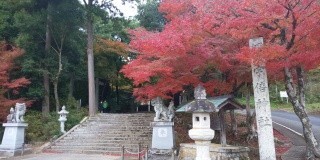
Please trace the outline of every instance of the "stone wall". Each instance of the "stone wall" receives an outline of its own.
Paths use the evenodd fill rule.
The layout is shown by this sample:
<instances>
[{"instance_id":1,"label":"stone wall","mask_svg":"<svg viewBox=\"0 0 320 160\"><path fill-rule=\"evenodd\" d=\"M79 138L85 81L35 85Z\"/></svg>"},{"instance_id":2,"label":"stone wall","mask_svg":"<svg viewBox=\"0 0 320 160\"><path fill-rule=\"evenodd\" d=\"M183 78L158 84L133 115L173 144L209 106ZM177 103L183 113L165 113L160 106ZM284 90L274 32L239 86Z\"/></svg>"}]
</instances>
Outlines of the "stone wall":
<instances>
[{"instance_id":1,"label":"stone wall","mask_svg":"<svg viewBox=\"0 0 320 160\"><path fill-rule=\"evenodd\" d=\"M210 149L210 158L213 160L249 160L249 158L248 154L249 150L247 147L235 146L229 146L223 147L219 144L211 144ZM178 160L194 160L196 156L196 146L194 143L180 144L180 149L179 153Z\"/></svg>"}]
</instances>

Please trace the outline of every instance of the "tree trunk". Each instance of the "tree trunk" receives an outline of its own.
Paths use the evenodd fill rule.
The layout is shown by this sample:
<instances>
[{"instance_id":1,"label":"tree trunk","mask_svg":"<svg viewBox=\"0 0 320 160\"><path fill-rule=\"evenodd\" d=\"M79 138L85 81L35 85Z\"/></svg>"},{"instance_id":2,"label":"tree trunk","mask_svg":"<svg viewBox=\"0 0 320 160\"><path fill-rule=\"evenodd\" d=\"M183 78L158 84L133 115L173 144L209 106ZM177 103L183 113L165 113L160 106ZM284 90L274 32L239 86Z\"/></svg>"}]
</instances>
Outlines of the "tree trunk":
<instances>
[{"instance_id":1,"label":"tree trunk","mask_svg":"<svg viewBox=\"0 0 320 160\"><path fill-rule=\"evenodd\" d=\"M46 70L43 74L44 91L44 99L42 103L42 114L43 118L47 118L49 114L50 110L50 101L49 94L50 96L49 80L49 75L47 71Z\"/></svg>"},{"instance_id":2,"label":"tree trunk","mask_svg":"<svg viewBox=\"0 0 320 160\"><path fill-rule=\"evenodd\" d=\"M100 80L99 82L99 78L96 78L95 81L95 88L96 86L95 90L96 100L96 104L100 104L99 103L99 96L100 98L99 93L99 89L100 85L99 84ZM98 105L97 105L95 109L96 109L96 112L98 112Z\"/></svg>"},{"instance_id":3,"label":"tree trunk","mask_svg":"<svg viewBox=\"0 0 320 160\"><path fill-rule=\"evenodd\" d=\"M60 106L58 91L59 78L62 70L62 46L61 44L61 47L59 50L58 56L59 60L58 65L59 63L58 72L56 73L56 77L55 75L53 82L54 88L54 93L56 104L56 112L59 112ZM63 40L62 39L61 43L62 44L63 44Z\"/></svg>"},{"instance_id":4,"label":"tree trunk","mask_svg":"<svg viewBox=\"0 0 320 160\"><path fill-rule=\"evenodd\" d=\"M50 95L49 80L49 74L45 63L44 66L43 80L44 88L44 99L42 103L42 116L43 118L47 118L49 114L50 110L50 101L49 97ZM51 9L52 7L50 2L49 1L47 8L47 19L46 30L45 47L45 51L44 58L47 58L49 53L50 53L51 41L51 34L50 30L52 18L51 15Z\"/></svg>"},{"instance_id":5,"label":"tree trunk","mask_svg":"<svg viewBox=\"0 0 320 160\"><path fill-rule=\"evenodd\" d=\"M225 120L224 114L225 116L225 110L221 110L217 113L219 114L220 124L220 142L223 147L225 147L227 145L226 136Z\"/></svg>"},{"instance_id":6,"label":"tree trunk","mask_svg":"<svg viewBox=\"0 0 320 160\"><path fill-rule=\"evenodd\" d=\"M89 116L94 116L96 113L96 107L95 100L96 102L95 93L95 89L94 70L94 65L93 46L93 19L92 14L93 4L93 0L89 0L88 4L87 5L87 47L88 65L88 80L89 98Z\"/></svg>"},{"instance_id":7,"label":"tree trunk","mask_svg":"<svg viewBox=\"0 0 320 160\"><path fill-rule=\"evenodd\" d=\"M69 98L73 97L74 88L74 84L75 78L74 77L74 73L72 73L70 77L70 80L68 88L69 88L68 97Z\"/></svg>"},{"instance_id":8,"label":"tree trunk","mask_svg":"<svg viewBox=\"0 0 320 160\"><path fill-rule=\"evenodd\" d=\"M54 88L54 92L56 107L56 112L59 112L60 109L60 105L58 93L58 80L54 80L53 84Z\"/></svg>"},{"instance_id":9,"label":"tree trunk","mask_svg":"<svg viewBox=\"0 0 320 160\"><path fill-rule=\"evenodd\" d=\"M305 89L304 76L304 72L302 68L301 67L297 67L296 70L298 81L297 95L298 95L300 103L305 107L306 106L305 103ZM315 155L312 150L312 148L307 145L306 148L306 158L307 160L311 160L315 159ZM303 125L303 129L304 131L304 127Z\"/></svg>"},{"instance_id":10,"label":"tree trunk","mask_svg":"<svg viewBox=\"0 0 320 160\"><path fill-rule=\"evenodd\" d=\"M231 124L232 131L234 136L237 136L237 123L234 110L230 110Z\"/></svg>"},{"instance_id":11,"label":"tree trunk","mask_svg":"<svg viewBox=\"0 0 320 160\"><path fill-rule=\"evenodd\" d=\"M118 106L119 104L119 100L120 102L119 97L119 72L117 72L116 86L116 102Z\"/></svg>"},{"instance_id":12,"label":"tree trunk","mask_svg":"<svg viewBox=\"0 0 320 160\"><path fill-rule=\"evenodd\" d=\"M256 115L254 110L252 114L251 112L250 101L250 88L251 88L247 83L246 88L247 86L246 99L246 123L248 136L247 137L247 141L248 141L252 139L257 138L258 135L257 134L254 124L255 115Z\"/></svg>"},{"instance_id":13,"label":"tree trunk","mask_svg":"<svg viewBox=\"0 0 320 160\"><path fill-rule=\"evenodd\" d=\"M311 150L316 157L320 157L320 146L316 139L315 138L312 130L312 126L310 122L310 120L307 114L305 109L304 90L304 80L303 71L301 67L298 67L296 71L297 71L298 83L298 93L296 94L295 88L291 72L288 67L285 67L284 71L286 84L286 90L290 101L293 107L294 111L299 118L302 124L303 128L303 133L307 146L307 154L308 152L310 158L308 159L312 159L312 154L309 154Z\"/></svg>"}]
</instances>

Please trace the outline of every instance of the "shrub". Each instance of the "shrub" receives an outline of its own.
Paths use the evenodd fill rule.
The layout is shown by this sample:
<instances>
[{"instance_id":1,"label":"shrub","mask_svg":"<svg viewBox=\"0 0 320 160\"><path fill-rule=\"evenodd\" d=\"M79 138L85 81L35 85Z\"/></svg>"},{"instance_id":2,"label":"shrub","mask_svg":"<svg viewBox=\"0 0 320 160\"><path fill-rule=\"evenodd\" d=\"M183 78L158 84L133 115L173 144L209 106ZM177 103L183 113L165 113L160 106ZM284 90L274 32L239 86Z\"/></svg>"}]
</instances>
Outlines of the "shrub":
<instances>
[{"instance_id":1,"label":"shrub","mask_svg":"<svg viewBox=\"0 0 320 160\"><path fill-rule=\"evenodd\" d=\"M43 119L42 117L42 113L38 111L34 111L30 110L26 113L25 119L28 124L28 126L26 130L26 143L42 142L50 140L53 136L57 135L59 136L61 135L60 130L60 122L58 121L59 115L52 111L47 119ZM80 110L72 109L68 110L68 107L67 109L69 112L66 123L65 124L65 130L67 131L80 122L87 114L87 109L83 108L79 109Z\"/></svg>"}]
</instances>

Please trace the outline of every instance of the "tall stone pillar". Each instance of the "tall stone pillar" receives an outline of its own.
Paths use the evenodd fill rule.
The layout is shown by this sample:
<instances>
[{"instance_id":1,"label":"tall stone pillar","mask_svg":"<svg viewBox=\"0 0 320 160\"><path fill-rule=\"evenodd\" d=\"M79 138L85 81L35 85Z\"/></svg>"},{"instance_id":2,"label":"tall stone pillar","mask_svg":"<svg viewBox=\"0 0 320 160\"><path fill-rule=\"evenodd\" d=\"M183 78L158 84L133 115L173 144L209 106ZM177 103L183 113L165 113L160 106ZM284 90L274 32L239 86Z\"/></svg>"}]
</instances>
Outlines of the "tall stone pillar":
<instances>
[{"instance_id":1,"label":"tall stone pillar","mask_svg":"<svg viewBox=\"0 0 320 160\"><path fill-rule=\"evenodd\" d=\"M272 121L271 114L269 94L267 75L266 69L265 68L265 64L258 63L252 62L252 72L254 96L255 103L256 119L258 136L259 148L260 160L276 160L275 147L274 141ZM249 44L250 48L259 47L263 46L263 38L262 37L258 38L249 40Z\"/></svg>"}]
</instances>

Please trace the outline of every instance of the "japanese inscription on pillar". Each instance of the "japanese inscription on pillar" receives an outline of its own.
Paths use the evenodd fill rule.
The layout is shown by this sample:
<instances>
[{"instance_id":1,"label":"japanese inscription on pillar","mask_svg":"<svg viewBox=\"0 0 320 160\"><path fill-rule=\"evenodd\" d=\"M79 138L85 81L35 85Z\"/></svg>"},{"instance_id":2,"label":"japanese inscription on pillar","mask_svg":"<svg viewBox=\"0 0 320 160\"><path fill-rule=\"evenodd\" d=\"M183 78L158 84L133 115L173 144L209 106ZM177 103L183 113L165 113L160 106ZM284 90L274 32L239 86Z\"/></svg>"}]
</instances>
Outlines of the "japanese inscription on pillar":
<instances>
[{"instance_id":1,"label":"japanese inscription on pillar","mask_svg":"<svg viewBox=\"0 0 320 160\"><path fill-rule=\"evenodd\" d=\"M258 136L259 146L260 160L276 160L275 149L273 131L271 115L269 96L269 91L268 87L267 74L264 64L258 64L252 63L252 71L253 85L255 105L256 117ZM263 39L261 36L260 38L250 39L249 44L250 48L261 47L263 44Z\"/></svg>"}]
</instances>

